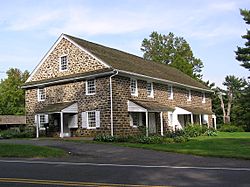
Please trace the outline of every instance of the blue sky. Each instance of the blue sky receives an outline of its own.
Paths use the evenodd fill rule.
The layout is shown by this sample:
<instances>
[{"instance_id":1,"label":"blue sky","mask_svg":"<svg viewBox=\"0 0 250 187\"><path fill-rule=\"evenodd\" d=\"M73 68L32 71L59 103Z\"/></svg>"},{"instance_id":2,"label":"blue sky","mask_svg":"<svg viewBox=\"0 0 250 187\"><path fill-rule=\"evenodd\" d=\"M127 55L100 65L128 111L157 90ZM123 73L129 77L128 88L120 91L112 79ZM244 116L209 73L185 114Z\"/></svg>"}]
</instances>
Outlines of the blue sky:
<instances>
[{"instance_id":1,"label":"blue sky","mask_svg":"<svg viewBox=\"0 0 250 187\"><path fill-rule=\"evenodd\" d=\"M125 0L121 1L117 0L44 0L40 1L34 0L12 0L10 1L0 0L1 4L0 19L0 78L4 78L7 70L12 67L32 71L46 53L57 39L61 33L65 33L77 36L90 41L95 42L141 56L140 46L143 39L148 37L153 30L163 34L167 34L172 31L175 35L184 37L189 43L196 57L201 59L204 63L203 74L203 79L211 82L215 82L220 87L226 75L234 75L247 78L250 73L240 65L235 59L235 54L236 46L244 46L244 41L240 36L245 34L247 27L239 13L240 8L250 9L250 0L177 0L173 1L167 0Z\"/></svg>"}]
</instances>

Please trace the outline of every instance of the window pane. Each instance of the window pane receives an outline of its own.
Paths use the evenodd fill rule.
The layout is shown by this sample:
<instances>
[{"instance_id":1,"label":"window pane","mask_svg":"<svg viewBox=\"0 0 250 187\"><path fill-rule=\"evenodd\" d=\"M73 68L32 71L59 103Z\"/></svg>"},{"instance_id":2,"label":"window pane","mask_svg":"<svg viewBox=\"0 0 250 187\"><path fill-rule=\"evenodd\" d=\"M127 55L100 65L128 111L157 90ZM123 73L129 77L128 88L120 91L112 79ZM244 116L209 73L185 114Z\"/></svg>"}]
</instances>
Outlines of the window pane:
<instances>
[{"instance_id":1,"label":"window pane","mask_svg":"<svg viewBox=\"0 0 250 187\"><path fill-rule=\"evenodd\" d=\"M46 95L45 94L45 89L44 88L40 88L38 91L39 95L38 93L39 101L41 101L45 100Z\"/></svg>"},{"instance_id":2,"label":"window pane","mask_svg":"<svg viewBox=\"0 0 250 187\"><path fill-rule=\"evenodd\" d=\"M63 56L62 58L61 56L61 70L67 70L67 56Z\"/></svg>"},{"instance_id":3,"label":"window pane","mask_svg":"<svg viewBox=\"0 0 250 187\"><path fill-rule=\"evenodd\" d=\"M96 92L95 87L95 80L88 80L87 83L87 94L94 94Z\"/></svg>"},{"instance_id":4,"label":"window pane","mask_svg":"<svg viewBox=\"0 0 250 187\"><path fill-rule=\"evenodd\" d=\"M96 122L95 111L90 111L92 112L88 112L88 126L91 127L96 127Z\"/></svg>"},{"instance_id":5,"label":"window pane","mask_svg":"<svg viewBox=\"0 0 250 187\"><path fill-rule=\"evenodd\" d=\"M130 82L131 94L136 94L137 92L137 84L136 80L132 79L131 80Z\"/></svg>"},{"instance_id":6,"label":"window pane","mask_svg":"<svg viewBox=\"0 0 250 187\"><path fill-rule=\"evenodd\" d=\"M152 83L147 83L147 95L150 96L152 95Z\"/></svg>"}]
</instances>

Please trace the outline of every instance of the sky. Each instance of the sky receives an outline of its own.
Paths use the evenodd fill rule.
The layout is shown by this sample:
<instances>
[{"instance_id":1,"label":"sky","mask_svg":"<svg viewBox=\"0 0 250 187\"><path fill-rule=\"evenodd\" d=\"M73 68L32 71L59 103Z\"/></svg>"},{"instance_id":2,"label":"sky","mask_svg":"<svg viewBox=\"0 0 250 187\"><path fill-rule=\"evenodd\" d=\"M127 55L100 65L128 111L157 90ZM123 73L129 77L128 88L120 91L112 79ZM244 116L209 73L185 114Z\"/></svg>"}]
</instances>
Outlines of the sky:
<instances>
[{"instance_id":1,"label":"sky","mask_svg":"<svg viewBox=\"0 0 250 187\"><path fill-rule=\"evenodd\" d=\"M200 58L204 64L202 74L205 81L215 82L217 86L221 87L224 80L227 75L234 75L238 77L245 78L249 77L249 71L239 65L240 63L236 60L234 51L240 46L244 46L244 40L240 37L245 34L248 27L243 20L241 15L239 9L250 9L250 0L153 0L61 0L14 0L8 1L4 0L0 0L1 5L0 18L0 79L6 78L6 71L12 67L21 69L22 71L27 70L31 72L54 43L61 34L64 33L82 38L87 40L134 54L140 56L144 55L140 49L143 38L148 38L152 31L167 35L169 32L173 32L176 36L183 37L189 43L196 58Z\"/></svg>"}]
</instances>

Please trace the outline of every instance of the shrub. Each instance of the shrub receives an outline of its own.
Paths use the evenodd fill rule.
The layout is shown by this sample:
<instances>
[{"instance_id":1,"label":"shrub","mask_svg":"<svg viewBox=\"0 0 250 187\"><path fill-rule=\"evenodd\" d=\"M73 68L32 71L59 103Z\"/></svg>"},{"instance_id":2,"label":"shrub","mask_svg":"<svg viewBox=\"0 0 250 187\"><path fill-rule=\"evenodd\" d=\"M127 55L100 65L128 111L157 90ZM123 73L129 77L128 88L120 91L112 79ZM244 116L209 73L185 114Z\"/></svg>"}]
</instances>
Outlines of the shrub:
<instances>
[{"instance_id":1,"label":"shrub","mask_svg":"<svg viewBox=\"0 0 250 187\"><path fill-rule=\"evenodd\" d=\"M114 142L115 141L115 137L113 136L103 134L99 134L101 135L98 135L94 137L94 141L103 142Z\"/></svg>"},{"instance_id":2,"label":"shrub","mask_svg":"<svg viewBox=\"0 0 250 187\"><path fill-rule=\"evenodd\" d=\"M201 126L197 124L193 124L193 125L190 124L188 125L184 128L185 135L189 137L197 137L203 134L205 130L206 129Z\"/></svg>"},{"instance_id":3,"label":"shrub","mask_svg":"<svg viewBox=\"0 0 250 187\"><path fill-rule=\"evenodd\" d=\"M222 125L219 130L219 131L224 132L244 132L244 129L240 126L233 125L229 124L231 125L227 124Z\"/></svg>"},{"instance_id":4,"label":"shrub","mask_svg":"<svg viewBox=\"0 0 250 187\"><path fill-rule=\"evenodd\" d=\"M208 129L207 130L204 134L204 135L211 136L217 136L218 135L216 130L212 128Z\"/></svg>"},{"instance_id":5,"label":"shrub","mask_svg":"<svg viewBox=\"0 0 250 187\"><path fill-rule=\"evenodd\" d=\"M188 138L185 136L177 136L173 138L173 141L176 143L183 143L188 141Z\"/></svg>"},{"instance_id":6,"label":"shrub","mask_svg":"<svg viewBox=\"0 0 250 187\"><path fill-rule=\"evenodd\" d=\"M25 128L21 127L23 128L18 129L20 128L13 128L6 130L0 131L0 137L5 139L14 138L31 138L35 137L35 133L34 128L28 127L23 127Z\"/></svg>"}]
</instances>

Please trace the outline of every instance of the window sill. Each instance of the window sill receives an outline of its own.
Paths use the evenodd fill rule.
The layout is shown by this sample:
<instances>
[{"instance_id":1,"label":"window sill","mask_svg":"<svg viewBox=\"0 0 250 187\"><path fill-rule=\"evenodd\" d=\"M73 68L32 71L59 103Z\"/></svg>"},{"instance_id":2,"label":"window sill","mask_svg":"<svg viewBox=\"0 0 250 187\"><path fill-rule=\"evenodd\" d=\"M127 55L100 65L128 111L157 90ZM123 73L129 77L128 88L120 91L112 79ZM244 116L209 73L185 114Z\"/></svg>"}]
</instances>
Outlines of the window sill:
<instances>
[{"instance_id":1,"label":"window sill","mask_svg":"<svg viewBox=\"0 0 250 187\"><path fill-rule=\"evenodd\" d=\"M86 93L86 95L95 95L97 93Z\"/></svg>"}]
</instances>

